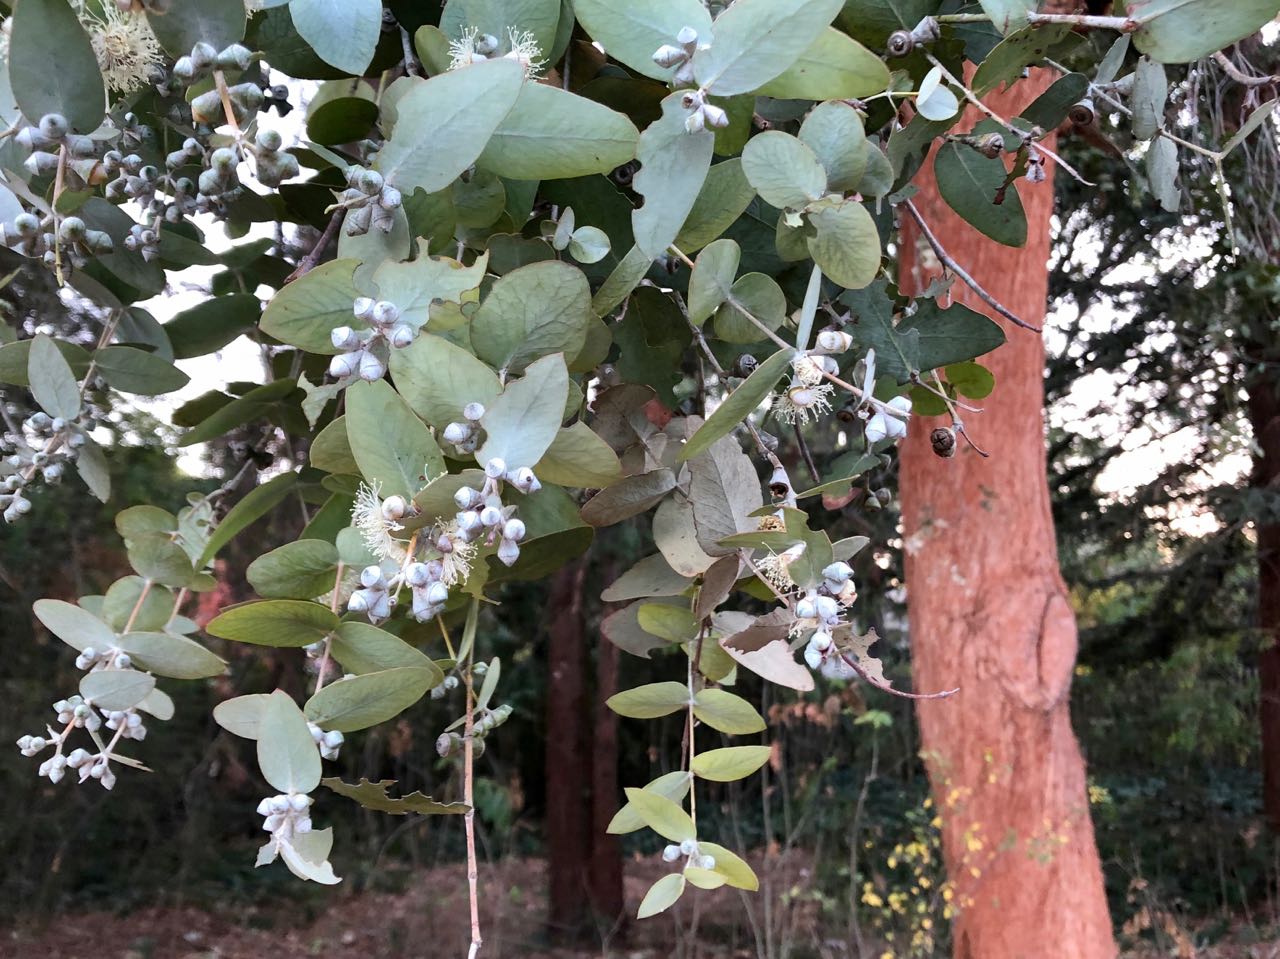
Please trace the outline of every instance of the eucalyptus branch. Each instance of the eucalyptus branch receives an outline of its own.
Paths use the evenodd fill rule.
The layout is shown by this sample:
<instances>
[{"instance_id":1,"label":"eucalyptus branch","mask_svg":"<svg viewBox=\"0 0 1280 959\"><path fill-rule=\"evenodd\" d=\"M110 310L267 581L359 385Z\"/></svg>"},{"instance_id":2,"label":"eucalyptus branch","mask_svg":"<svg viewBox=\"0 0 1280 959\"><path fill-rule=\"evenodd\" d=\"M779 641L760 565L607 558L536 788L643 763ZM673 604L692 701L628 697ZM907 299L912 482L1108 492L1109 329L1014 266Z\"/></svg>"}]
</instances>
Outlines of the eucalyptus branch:
<instances>
[{"instance_id":1,"label":"eucalyptus branch","mask_svg":"<svg viewBox=\"0 0 1280 959\"><path fill-rule=\"evenodd\" d=\"M935 369L932 374L937 386L936 390L916 377L915 382L941 398L947 408L955 432L961 435L975 452L985 458L989 457L989 453L980 448L971 438L963 421L956 411L956 406L959 405L972 412L983 412L973 407L968 407L952 399L942 387L941 381Z\"/></svg>"},{"instance_id":2,"label":"eucalyptus branch","mask_svg":"<svg viewBox=\"0 0 1280 959\"><path fill-rule=\"evenodd\" d=\"M1280 83L1280 75L1251 75L1244 72L1222 51L1213 53L1213 59L1228 75L1231 79L1240 84L1249 87L1255 87Z\"/></svg>"},{"instance_id":3,"label":"eucalyptus branch","mask_svg":"<svg viewBox=\"0 0 1280 959\"><path fill-rule=\"evenodd\" d=\"M420 76L417 60L413 50L411 38L407 30L402 26L398 27L401 39L404 57L403 61L405 70L408 76L416 77Z\"/></svg>"},{"instance_id":4,"label":"eucalyptus branch","mask_svg":"<svg viewBox=\"0 0 1280 959\"><path fill-rule=\"evenodd\" d=\"M320 257L336 233L345 213L345 208L339 207L333 211L329 221L324 230L310 250L299 262L295 268L284 280L282 285L287 284L306 274L317 265Z\"/></svg>"},{"instance_id":5,"label":"eucalyptus branch","mask_svg":"<svg viewBox=\"0 0 1280 959\"><path fill-rule=\"evenodd\" d=\"M990 294L947 252L911 200L907 199L902 204L915 221L925 239L943 264L982 299L998 313L1018 326L1036 333L1041 332L1041 328L1024 321L998 301Z\"/></svg>"},{"instance_id":6,"label":"eucalyptus branch","mask_svg":"<svg viewBox=\"0 0 1280 959\"><path fill-rule=\"evenodd\" d=\"M138 597L122 630L122 634L126 634L130 632L139 615L144 604L153 586L153 581L149 578L144 580Z\"/></svg>"},{"instance_id":7,"label":"eucalyptus branch","mask_svg":"<svg viewBox=\"0 0 1280 959\"><path fill-rule=\"evenodd\" d=\"M1025 131L1019 130L1008 120L996 113L971 91L966 84L949 71L944 64L926 49L924 55L930 63L940 71L949 84L958 88L965 99L990 119L1004 127L1014 136L1020 140L1029 139ZM1036 149L1053 159L1067 173L1084 185L1095 186L1092 182L1085 179L1077 170L1054 151L1037 141Z\"/></svg>"},{"instance_id":8,"label":"eucalyptus branch","mask_svg":"<svg viewBox=\"0 0 1280 959\"><path fill-rule=\"evenodd\" d=\"M880 681L871 675L856 659L851 657L846 653L841 652L840 655L843 662L857 673L859 677L872 686L885 692L901 698L916 700L933 700L947 698L959 692L959 687L948 690L932 693L916 693L900 690L885 682Z\"/></svg>"},{"instance_id":9,"label":"eucalyptus branch","mask_svg":"<svg viewBox=\"0 0 1280 959\"><path fill-rule=\"evenodd\" d=\"M1032 26L1057 24L1066 25L1084 29L1097 29L1112 30L1123 33L1131 33L1139 29L1143 22L1141 18L1079 14L1044 13L1033 11L1026 11L1026 19ZM978 23L993 22L991 15L985 13L936 15L933 19L940 23Z\"/></svg>"},{"instance_id":10,"label":"eucalyptus branch","mask_svg":"<svg viewBox=\"0 0 1280 959\"><path fill-rule=\"evenodd\" d=\"M478 616L479 600L474 598L469 609L463 641L466 651L465 685L466 689L466 707L464 729L464 801L468 808L464 816L466 846L471 938L468 953L468 959L474 959L483 944L480 925L478 901L478 865L475 839L474 778L474 755L473 740L475 693L473 685L474 639Z\"/></svg>"}]
</instances>

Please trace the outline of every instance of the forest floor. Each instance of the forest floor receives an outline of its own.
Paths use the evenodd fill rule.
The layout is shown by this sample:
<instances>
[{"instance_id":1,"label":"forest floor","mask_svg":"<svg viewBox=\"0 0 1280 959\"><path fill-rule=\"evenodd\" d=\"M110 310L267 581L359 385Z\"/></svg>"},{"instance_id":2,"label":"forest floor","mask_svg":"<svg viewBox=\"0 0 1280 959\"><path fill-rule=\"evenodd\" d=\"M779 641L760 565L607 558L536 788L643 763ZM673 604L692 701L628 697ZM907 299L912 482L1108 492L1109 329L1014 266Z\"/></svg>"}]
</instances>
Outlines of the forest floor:
<instances>
[{"instance_id":1,"label":"forest floor","mask_svg":"<svg viewBox=\"0 0 1280 959\"><path fill-rule=\"evenodd\" d=\"M150 907L125 914L85 912L56 917L49 924L0 928L0 959L307 959L462 959L471 935L464 867L460 864L422 871L405 892L360 892L343 895L320 910L287 904L216 909L185 906ZM551 946L545 926L545 865L541 860L511 860L482 866L481 920L485 939L480 959L584 959L597 956L621 959L756 959L758 953L742 897L731 889L697 893L698 918L684 902L668 916L615 929L600 929L589 947ZM791 955L828 959L859 959L859 951L844 935L834 938L818 931L817 911L810 896L783 896L773 912L773 955L786 941ZM1125 951L1124 959L1280 959L1280 941L1264 942L1244 933L1209 947L1193 948L1187 936L1178 944ZM660 874L657 864L630 862L625 882L628 915L633 915L649 884ZM877 958L894 954L869 936L860 955ZM697 921L696 945L688 930Z\"/></svg>"}]
</instances>

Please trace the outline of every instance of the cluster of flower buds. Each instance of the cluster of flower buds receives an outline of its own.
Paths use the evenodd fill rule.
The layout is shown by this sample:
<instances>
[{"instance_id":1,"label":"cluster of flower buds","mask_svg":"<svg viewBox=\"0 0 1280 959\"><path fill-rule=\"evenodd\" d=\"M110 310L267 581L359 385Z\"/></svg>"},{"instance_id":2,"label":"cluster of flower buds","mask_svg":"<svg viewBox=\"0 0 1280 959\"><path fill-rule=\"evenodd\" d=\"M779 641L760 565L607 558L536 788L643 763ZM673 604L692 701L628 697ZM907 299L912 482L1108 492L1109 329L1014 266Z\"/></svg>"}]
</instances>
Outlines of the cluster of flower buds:
<instances>
[{"instance_id":1,"label":"cluster of flower buds","mask_svg":"<svg viewBox=\"0 0 1280 959\"><path fill-rule=\"evenodd\" d=\"M504 505L501 498L502 485L505 480L522 493L528 494L541 489L541 484L528 466L509 470L504 460L494 457L485 464L485 482L482 488L461 487L455 495L455 503L459 508L454 524L465 542L482 541L489 544L498 543L498 560L511 567L519 557L519 544L527 534L525 524L513 515L516 507Z\"/></svg>"},{"instance_id":2,"label":"cluster of flower buds","mask_svg":"<svg viewBox=\"0 0 1280 959\"><path fill-rule=\"evenodd\" d=\"M678 87L695 82L692 61L694 54L700 49L705 49L710 45L705 43L700 44L697 31L694 27L686 25L681 28L676 36L677 45L664 44L654 51L651 58L657 65L666 68L678 67L672 75L672 82Z\"/></svg>"},{"instance_id":3,"label":"cluster of flower buds","mask_svg":"<svg viewBox=\"0 0 1280 959\"><path fill-rule=\"evenodd\" d=\"M209 167L201 172L197 181L198 193L209 202L217 204L228 202L238 196L243 189L238 177L237 170L239 159L237 152L232 147L220 147L209 154Z\"/></svg>"},{"instance_id":4,"label":"cluster of flower buds","mask_svg":"<svg viewBox=\"0 0 1280 959\"><path fill-rule=\"evenodd\" d=\"M121 739L143 740L147 731L140 714L134 709L119 711L100 710L106 718L106 727L115 733L110 744L95 754L78 747L65 756L62 751L71 732L78 727L94 734L104 723L89 702L78 695L54 703L53 708L63 728L61 734L46 726L46 737L25 735L16 741L23 756L34 757L51 746L55 753L40 764L38 774L54 783L61 781L67 768L78 769L81 784L92 778L98 781L107 789L113 788L117 779L110 765L114 744Z\"/></svg>"},{"instance_id":5,"label":"cluster of flower buds","mask_svg":"<svg viewBox=\"0 0 1280 959\"><path fill-rule=\"evenodd\" d=\"M111 667L122 669L129 669L132 665L131 657L126 653L115 649L99 650L94 647L90 646L81 650L75 662L77 668L88 671L100 666L104 668Z\"/></svg>"},{"instance_id":6,"label":"cluster of flower buds","mask_svg":"<svg viewBox=\"0 0 1280 959\"><path fill-rule=\"evenodd\" d=\"M700 132L708 127L721 128L728 126L729 120L726 111L707 101L703 90L695 90L685 93L681 100L682 107L690 112L685 121L685 129L691 133Z\"/></svg>"},{"instance_id":7,"label":"cluster of flower buds","mask_svg":"<svg viewBox=\"0 0 1280 959\"><path fill-rule=\"evenodd\" d=\"M483 754L487 735L510 718L513 708L507 703L494 708L484 710L481 715L474 719L471 734L473 757L477 757ZM439 736L436 742L437 753L443 759L460 752L465 747L466 738L455 731L447 731Z\"/></svg>"},{"instance_id":8,"label":"cluster of flower buds","mask_svg":"<svg viewBox=\"0 0 1280 959\"><path fill-rule=\"evenodd\" d=\"M106 727L110 730L119 732L120 738L141 741L146 738L147 732L142 716L134 707L124 711L104 711L103 715L106 717Z\"/></svg>"},{"instance_id":9,"label":"cluster of flower buds","mask_svg":"<svg viewBox=\"0 0 1280 959\"><path fill-rule=\"evenodd\" d=\"M402 196L399 190L385 182L383 176L379 172L353 165L347 169L347 188L337 195L338 205L348 210L343 226L348 236L365 235L372 227L386 233L392 229L395 219L395 210L402 205Z\"/></svg>"},{"instance_id":10,"label":"cluster of flower buds","mask_svg":"<svg viewBox=\"0 0 1280 959\"><path fill-rule=\"evenodd\" d=\"M905 415L901 418L883 410L878 410L871 414L867 420L865 428L865 435L868 443L873 444L885 439L897 439L905 437L907 433L907 421L904 416L911 413L912 405L910 398L905 396L897 396L888 401L887 406Z\"/></svg>"},{"instance_id":11,"label":"cluster of flower buds","mask_svg":"<svg viewBox=\"0 0 1280 959\"><path fill-rule=\"evenodd\" d=\"M370 565L361 572L360 579L361 587L353 592L348 602L348 611L366 614L371 623L377 624L389 618L397 599L391 590L392 584L380 566Z\"/></svg>"},{"instance_id":12,"label":"cluster of flower buds","mask_svg":"<svg viewBox=\"0 0 1280 959\"><path fill-rule=\"evenodd\" d=\"M369 324L369 328L360 331L344 325L331 331L331 342L335 349L342 351L331 360L329 374L338 380L355 375L367 381L379 380L386 373L388 346L399 349L409 346L418 334L411 324L401 321L399 308L387 301L375 301L369 297L359 297L354 301L353 313L355 317Z\"/></svg>"},{"instance_id":13,"label":"cluster of flower buds","mask_svg":"<svg viewBox=\"0 0 1280 959\"><path fill-rule=\"evenodd\" d=\"M319 750L322 759L331 760L338 760L340 749L344 741L344 736L340 731L334 730L326 731L316 724L308 721L308 728Z\"/></svg>"},{"instance_id":14,"label":"cluster of flower buds","mask_svg":"<svg viewBox=\"0 0 1280 959\"><path fill-rule=\"evenodd\" d=\"M239 73L248 69L252 61L252 51L237 42L218 52L210 43L201 41L194 45L190 54L179 58L174 64L171 72L172 78L178 84L189 86L202 80L214 71ZM262 104L263 94L261 87L252 81L227 87L227 99L237 124L243 124L256 114ZM215 88L194 96L190 105L193 119L198 123L219 124L225 117L224 101L220 90ZM161 92L176 92L169 88ZM170 87L166 81L163 86Z\"/></svg>"},{"instance_id":15,"label":"cluster of flower buds","mask_svg":"<svg viewBox=\"0 0 1280 959\"><path fill-rule=\"evenodd\" d=\"M274 841L290 841L293 836L308 833L313 829L309 811L313 801L309 795L292 792L264 798L257 807L258 814L264 817L263 829L271 833Z\"/></svg>"},{"instance_id":16,"label":"cluster of flower buds","mask_svg":"<svg viewBox=\"0 0 1280 959\"><path fill-rule=\"evenodd\" d=\"M82 428L61 418L53 418L38 410L23 421L21 433L5 433L0 444L6 453L2 468L7 472L0 484L0 502L6 522L13 523L31 510L33 505L23 492L37 473L48 483L57 483L64 477L67 463L74 462L86 441Z\"/></svg>"},{"instance_id":17,"label":"cluster of flower buds","mask_svg":"<svg viewBox=\"0 0 1280 959\"><path fill-rule=\"evenodd\" d=\"M827 660L838 656L832 635L833 631L844 623L844 612L855 601L857 595L851 566L842 561L835 561L822 570L823 582L815 589L809 591L796 602L795 609L796 620L792 632L801 633L812 630L804 651L805 662L813 669L817 669Z\"/></svg>"},{"instance_id":18,"label":"cluster of flower buds","mask_svg":"<svg viewBox=\"0 0 1280 959\"><path fill-rule=\"evenodd\" d=\"M405 569L405 581L412 591L412 615L419 621L426 622L443 612L449 597L449 587L444 581L444 565L440 560L434 559L424 562L413 562Z\"/></svg>"},{"instance_id":19,"label":"cluster of flower buds","mask_svg":"<svg viewBox=\"0 0 1280 959\"><path fill-rule=\"evenodd\" d=\"M293 155L282 151L283 139L277 131L269 129L261 129L255 137L254 152L256 160L256 177L262 185L272 188L277 187L285 180L298 176L301 172L297 158Z\"/></svg>"},{"instance_id":20,"label":"cluster of flower buds","mask_svg":"<svg viewBox=\"0 0 1280 959\"><path fill-rule=\"evenodd\" d=\"M443 432L443 439L453 445L459 453L467 454L474 453L479 443L479 424L485 413L485 407L480 402L470 402L463 409L463 421L448 423Z\"/></svg>"},{"instance_id":21,"label":"cluster of flower buds","mask_svg":"<svg viewBox=\"0 0 1280 959\"><path fill-rule=\"evenodd\" d=\"M442 700L450 692L458 688L460 682L456 675L449 675L444 678L443 682L432 689L430 695L433 700Z\"/></svg>"},{"instance_id":22,"label":"cluster of flower buds","mask_svg":"<svg viewBox=\"0 0 1280 959\"><path fill-rule=\"evenodd\" d=\"M675 862L683 856L687 859L689 865L706 870L714 870L716 863L714 857L708 854L701 853L697 841L692 839L686 839L679 844L668 844L663 851L663 860L667 862Z\"/></svg>"},{"instance_id":23,"label":"cluster of flower buds","mask_svg":"<svg viewBox=\"0 0 1280 959\"><path fill-rule=\"evenodd\" d=\"M60 165L63 167L63 181L78 187L88 182L100 149L100 144L88 135L73 133L66 118L62 114L52 113L41 117L37 125L23 128L15 136L16 144L30 152L23 165L34 176L56 176ZM59 157L64 150L66 157Z\"/></svg>"},{"instance_id":24,"label":"cluster of flower buds","mask_svg":"<svg viewBox=\"0 0 1280 959\"><path fill-rule=\"evenodd\" d=\"M5 245L27 257L40 259L46 267L52 270L60 264L64 272L73 267L81 269L91 258L111 253L115 247L111 237L105 232L89 228L79 216L66 216L54 226L52 218L43 223L33 214L23 213L16 216L13 223L4 225Z\"/></svg>"}]
</instances>

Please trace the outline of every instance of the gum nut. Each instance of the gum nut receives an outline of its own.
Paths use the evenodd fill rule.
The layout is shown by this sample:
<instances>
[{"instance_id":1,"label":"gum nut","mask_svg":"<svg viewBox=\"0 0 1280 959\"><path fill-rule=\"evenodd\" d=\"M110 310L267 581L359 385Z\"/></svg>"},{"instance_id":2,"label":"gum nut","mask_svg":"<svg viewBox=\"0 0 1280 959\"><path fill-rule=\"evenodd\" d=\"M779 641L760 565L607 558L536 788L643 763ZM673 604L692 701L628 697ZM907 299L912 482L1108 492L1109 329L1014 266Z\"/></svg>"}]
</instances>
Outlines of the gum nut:
<instances>
[{"instance_id":1,"label":"gum nut","mask_svg":"<svg viewBox=\"0 0 1280 959\"><path fill-rule=\"evenodd\" d=\"M369 601L368 594L361 590L357 590L350 596L347 607L350 612L360 613L368 611L369 606Z\"/></svg>"},{"instance_id":2,"label":"gum nut","mask_svg":"<svg viewBox=\"0 0 1280 959\"><path fill-rule=\"evenodd\" d=\"M868 443L874 444L883 440L889 435L888 430L887 417L882 413L877 412L867 421L865 429L865 435Z\"/></svg>"},{"instance_id":3,"label":"gum nut","mask_svg":"<svg viewBox=\"0 0 1280 959\"><path fill-rule=\"evenodd\" d=\"M371 382L381 379L385 372L385 366L373 353L366 350L362 352L359 364L359 376L364 380Z\"/></svg>"},{"instance_id":4,"label":"gum nut","mask_svg":"<svg viewBox=\"0 0 1280 959\"><path fill-rule=\"evenodd\" d=\"M261 129L256 136L256 143L259 148L268 152L276 152L283 146L283 139L280 133L273 129Z\"/></svg>"},{"instance_id":5,"label":"gum nut","mask_svg":"<svg viewBox=\"0 0 1280 959\"><path fill-rule=\"evenodd\" d=\"M309 733L311 734L313 740L318 743L323 739L323 731L315 722L308 722L307 724Z\"/></svg>"},{"instance_id":6,"label":"gum nut","mask_svg":"<svg viewBox=\"0 0 1280 959\"><path fill-rule=\"evenodd\" d=\"M687 25L681 27L676 36L677 41L683 46L695 43L699 37L695 27Z\"/></svg>"},{"instance_id":7,"label":"gum nut","mask_svg":"<svg viewBox=\"0 0 1280 959\"><path fill-rule=\"evenodd\" d=\"M501 509L491 506L487 506L479 513L479 518L482 525L487 528L491 528L496 526L502 522L503 518Z\"/></svg>"},{"instance_id":8,"label":"gum nut","mask_svg":"<svg viewBox=\"0 0 1280 959\"><path fill-rule=\"evenodd\" d=\"M518 560L520 553L519 545L513 541L508 539L502 539L497 552L497 556L500 562L509 567L513 565Z\"/></svg>"},{"instance_id":9,"label":"gum nut","mask_svg":"<svg viewBox=\"0 0 1280 959\"><path fill-rule=\"evenodd\" d=\"M401 519L407 511L408 505L404 497L397 495L393 495L388 497L384 500L381 508L383 517L388 520L395 521Z\"/></svg>"},{"instance_id":10,"label":"gum nut","mask_svg":"<svg viewBox=\"0 0 1280 959\"><path fill-rule=\"evenodd\" d=\"M388 301L377 301L374 306L372 312L372 318L373 322L379 325L388 325L396 321L399 316L399 310L394 304Z\"/></svg>"},{"instance_id":11,"label":"gum nut","mask_svg":"<svg viewBox=\"0 0 1280 959\"><path fill-rule=\"evenodd\" d=\"M888 406L905 413L909 413L912 408L912 403L910 398L906 396L896 396L888 401Z\"/></svg>"},{"instance_id":12,"label":"gum nut","mask_svg":"<svg viewBox=\"0 0 1280 959\"><path fill-rule=\"evenodd\" d=\"M798 601L795 608L795 615L801 619L812 619L816 617L817 613L815 603L811 600L806 598Z\"/></svg>"},{"instance_id":13,"label":"gum nut","mask_svg":"<svg viewBox=\"0 0 1280 959\"><path fill-rule=\"evenodd\" d=\"M431 559L426 564L431 581L442 579L443 575L443 564L437 559Z\"/></svg>"},{"instance_id":14,"label":"gum nut","mask_svg":"<svg viewBox=\"0 0 1280 959\"><path fill-rule=\"evenodd\" d=\"M68 765L74 768L78 768L91 758L91 754L86 750L82 748L77 748L70 753L67 758Z\"/></svg>"},{"instance_id":15,"label":"gum nut","mask_svg":"<svg viewBox=\"0 0 1280 959\"><path fill-rule=\"evenodd\" d=\"M433 605L443 605L449 600L449 591L445 584L437 581L433 583L427 588L426 595L427 600Z\"/></svg>"},{"instance_id":16,"label":"gum nut","mask_svg":"<svg viewBox=\"0 0 1280 959\"><path fill-rule=\"evenodd\" d=\"M823 652L831 648L833 640L830 634L823 630L819 630L813 634L808 643L816 649Z\"/></svg>"},{"instance_id":17,"label":"gum nut","mask_svg":"<svg viewBox=\"0 0 1280 959\"><path fill-rule=\"evenodd\" d=\"M355 330L348 326L339 326L331 331L331 343L335 349L346 351L354 350L359 344L360 340Z\"/></svg>"},{"instance_id":18,"label":"gum nut","mask_svg":"<svg viewBox=\"0 0 1280 959\"><path fill-rule=\"evenodd\" d=\"M430 581L428 569L425 563L416 562L409 565L406 570L406 582L412 587L419 587L427 585Z\"/></svg>"},{"instance_id":19,"label":"gum nut","mask_svg":"<svg viewBox=\"0 0 1280 959\"><path fill-rule=\"evenodd\" d=\"M696 841L693 839L684 839L680 845L680 851L683 855L690 856L696 854L698 849Z\"/></svg>"},{"instance_id":20,"label":"gum nut","mask_svg":"<svg viewBox=\"0 0 1280 959\"><path fill-rule=\"evenodd\" d=\"M823 653L810 644L805 647L804 654L804 658L806 663L810 669L816 669L820 667L823 659Z\"/></svg>"},{"instance_id":21,"label":"gum nut","mask_svg":"<svg viewBox=\"0 0 1280 959\"><path fill-rule=\"evenodd\" d=\"M506 464L504 460L498 457L493 457L485 464L485 473L488 478L495 479L499 479L503 477L507 470Z\"/></svg>"},{"instance_id":22,"label":"gum nut","mask_svg":"<svg viewBox=\"0 0 1280 959\"><path fill-rule=\"evenodd\" d=\"M132 661L130 656L126 653L120 653L116 658L116 664L119 669L127 669L131 667Z\"/></svg>"},{"instance_id":23,"label":"gum nut","mask_svg":"<svg viewBox=\"0 0 1280 959\"><path fill-rule=\"evenodd\" d=\"M471 422L477 422L485 415L485 407L480 402L470 402L464 406L463 411L464 418Z\"/></svg>"},{"instance_id":24,"label":"gum nut","mask_svg":"<svg viewBox=\"0 0 1280 959\"><path fill-rule=\"evenodd\" d=\"M824 330L817 335L817 347L829 352L844 352L852 346L853 338L847 332L835 330Z\"/></svg>"},{"instance_id":25,"label":"gum nut","mask_svg":"<svg viewBox=\"0 0 1280 959\"><path fill-rule=\"evenodd\" d=\"M14 228L20 234L27 237L32 236L39 230L39 221L37 217L29 213L22 213L15 217L14 222Z\"/></svg>"},{"instance_id":26,"label":"gum nut","mask_svg":"<svg viewBox=\"0 0 1280 959\"><path fill-rule=\"evenodd\" d=\"M664 848L662 855L663 860L667 862L674 862L681 856L681 850L678 845L670 844Z\"/></svg>"},{"instance_id":27,"label":"gum nut","mask_svg":"<svg viewBox=\"0 0 1280 959\"><path fill-rule=\"evenodd\" d=\"M359 368L360 359L363 355L363 351L338 354L331 359L328 370L329 374L336 379L341 379L349 377L355 374Z\"/></svg>"},{"instance_id":28,"label":"gum nut","mask_svg":"<svg viewBox=\"0 0 1280 959\"><path fill-rule=\"evenodd\" d=\"M382 584L383 580L383 576L381 568L377 565L369 565L364 568L361 573L360 578L361 583L365 588L370 589Z\"/></svg>"},{"instance_id":29,"label":"gum nut","mask_svg":"<svg viewBox=\"0 0 1280 959\"><path fill-rule=\"evenodd\" d=\"M232 169L236 164L237 160L235 152L232 149L223 147L216 150L211 155L210 160L212 168L217 170L226 171Z\"/></svg>"},{"instance_id":30,"label":"gum nut","mask_svg":"<svg viewBox=\"0 0 1280 959\"><path fill-rule=\"evenodd\" d=\"M445 678L443 685L446 690L452 690L457 688L459 684L458 677L450 675Z\"/></svg>"},{"instance_id":31,"label":"gum nut","mask_svg":"<svg viewBox=\"0 0 1280 959\"><path fill-rule=\"evenodd\" d=\"M356 317L362 319L368 319L372 313L375 303L373 299L369 297L362 296L355 299L353 305L353 312Z\"/></svg>"},{"instance_id":32,"label":"gum nut","mask_svg":"<svg viewBox=\"0 0 1280 959\"><path fill-rule=\"evenodd\" d=\"M295 794L290 797L290 805L295 812L303 812L311 805L311 801L310 797L304 794Z\"/></svg>"},{"instance_id":33,"label":"gum nut","mask_svg":"<svg viewBox=\"0 0 1280 959\"><path fill-rule=\"evenodd\" d=\"M392 347L398 349L402 349L409 346L414 342L415 334L413 327L403 323L398 323L392 329L389 339Z\"/></svg>"},{"instance_id":34,"label":"gum nut","mask_svg":"<svg viewBox=\"0 0 1280 959\"><path fill-rule=\"evenodd\" d=\"M82 650L83 656L90 661L96 660L98 654L96 648L92 647L87 647Z\"/></svg>"},{"instance_id":35,"label":"gum nut","mask_svg":"<svg viewBox=\"0 0 1280 959\"><path fill-rule=\"evenodd\" d=\"M393 604L392 598L389 594L384 592L379 595L375 603L369 612L370 617L380 620L384 620L390 616Z\"/></svg>"},{"instance_id":36,"label":"gum nut","mask_svg":"<svg viewBox=\"0 0 1280 959\"><path fill-rule=\"evenodd\" d=\"M62 114L50 113L42 117L39 122L40 133L47 138L57 140L65 136L69 128L68 121Z\"/></svg>"},{"instance_id":37,"label":"gum nut","mask_svg":"<svg viewBox=\"0 0 1280 959\"><path fill-rule=\"evenodd\" d=\"M515 518L511 518L504 524L502 532L503 537L518 543L523 539L526 534L526 527L522 520Z\"/></svg>"},{"instance_id":38,"label":"gum nut","mask_svg":"<svg viewBox=\"0 0 1280 959\"><path fill-rule=\"evenodd\" d=\"M525 493L531 493L536 492L541 489L541 485L532 470L528 467L522 467L516 471L513 482L519 490Z\"/></svg>"},{"instance_id":39,"label":"gum nut","mask_svg":"<svg viewBox=\"0 0 1280 959\"><path fill-rule=\"evenodd\" d=\"M853 572L851 567L846 563L842 561L837 561L822 570L822 574L825 578L833 581L842 582L850 578Z\"/></svg>"}]
</instances>

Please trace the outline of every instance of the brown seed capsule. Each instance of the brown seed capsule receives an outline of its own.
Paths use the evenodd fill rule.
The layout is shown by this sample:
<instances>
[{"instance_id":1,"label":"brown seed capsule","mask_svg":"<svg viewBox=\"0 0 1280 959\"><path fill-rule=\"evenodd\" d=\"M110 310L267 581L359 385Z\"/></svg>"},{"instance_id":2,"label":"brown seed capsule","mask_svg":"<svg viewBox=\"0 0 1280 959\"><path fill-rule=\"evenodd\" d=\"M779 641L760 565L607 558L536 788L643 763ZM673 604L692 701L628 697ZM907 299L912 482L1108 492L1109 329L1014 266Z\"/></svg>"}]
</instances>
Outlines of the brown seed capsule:
<instances>
[{"instance_id":1,"label":"brown seed capsule","mask_svg":"<svg viewBox=\"0 0 1280 959\"><path fill-rule=\"evenodd\" d=\"M752 354L742 354L735 362L732 371L733 375L740 378L746 378L755 370L758 365L757 359Z\"/></svg>"},{"instance_id":2,"label":"brown seed capsule","mask_svg":"<svg viewBox=\"0 0 1280 959\"><path fill-rule=\"evenodd\" d=\"M991 159L998 158L1004 149L1004 138L999 132L991 132L979 138L976 145L979 152L984 156Z\"/></svg>"},{"instance_id":3,"label":"brown seed capsule","mask_svg":"<svg viewBox=\"0 0 1280 959\"><path fill-rule=\"evenodd\" d=\"M1093 126L1096 116L1094 105L1092 99L1086 98L1073 105L1068 114L1070 121L1077 126Z\"/></svg>"},{"instance_id":4,"label":"brown seed capsule","mask_svg":"<svg viewBox=\"0 0 1280 959\"><path fill-rule=\"evenodd\" d=\"M940 457L947 458L953 457L957 450L957 443L955 431L952 427L940 427L933 430L930 436L930 441L934 453Z\"/></svg>"},{"instance_id":5,"label":"brown seed capsule","mask_svg":"<svg viewBox=\"0 0 1280 959\"><path fill-rule=\"evenodd\" d=\"M915 42L910 31L899 30L892 33L887 40L886 48L889 56L894 57L904 57L911 53L915 46Z\"/></svg>"}]
</instances>

